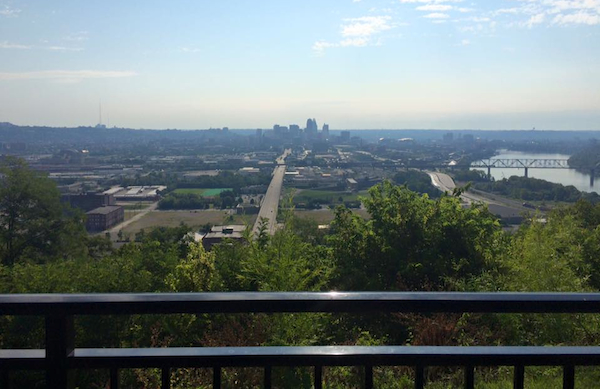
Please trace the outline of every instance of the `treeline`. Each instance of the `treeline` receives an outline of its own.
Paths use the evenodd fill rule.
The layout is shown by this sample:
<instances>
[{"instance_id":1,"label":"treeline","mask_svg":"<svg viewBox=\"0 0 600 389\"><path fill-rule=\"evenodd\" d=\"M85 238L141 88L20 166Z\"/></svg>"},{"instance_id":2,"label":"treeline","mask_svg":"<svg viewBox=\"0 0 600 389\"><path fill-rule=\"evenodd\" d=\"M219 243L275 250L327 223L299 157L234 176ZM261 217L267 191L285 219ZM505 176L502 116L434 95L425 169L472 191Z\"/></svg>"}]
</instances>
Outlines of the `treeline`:
<instances>
[{"instance_id":1,"label":"treeline","mask_svg":"<svg viewBox=\"0 0 600 389\"><path fill-rule=\"evenodd\" d=\"M578 201L584 199L593 203L600 201L600 196L595 192L588 193L580 191L573 186L565 186L539 179L515 176L511 176L510 178L492 182L477 182L474 186L476 189L508 197L529 201L546 201L569 202L573 203Z\"/></svg>"},{"instance_id":2,"label":"treeline","mask_svg":"<svg viewBox=\"0 0 600 389\"><path fill-rule=\"evenodd\" d=\"M193 193L169 193L159 201L158 208L162 210L178 210L201 209L209 209L211 206L222 209L234 207L239 203L238 199L233 191L225 191L214 197L206 197Z\"/></svg>"},{"instance_id":3,"label":"treeline","mask_svg":"<svg viewBox=\"0 0 600 389\"><path fill-rule=\"evenodd\" d=\"M591 142L591 145L576 153L569 158L568 162L570 166L577 168L587 169L596 168L600 162L600 144L595 140Z\"/></svg>"},{"instance_id":4,"label":"treeline","mask_svg":"<svg viewBox=\"0 0 600 389\"><path fill-rule=\"evenodd\" d=\"M394 175L393 180L397 185L404 185L411 190L418 193L427 194L432 198L438 198L442 193L433 185L430 177L428 174L418 170L407 170L405 171L401 171Z\"/></svg>"},{"instance_id":5,"label":"treeline","mask_svg":"<svg viewBox=\"0 0 600 389\"><path fill-rule=\"evenodd\" d=\"M448 172L453 177L455 181L464 182L485 182L489 181L489 177L484 171L478 170L460 169L462 170L452 170Z\"/></svg>"},{"instance_id":6,"label":"treeline","mask_svg":"<svg viewBox=\"0 0 600 389\"><path fill-rule=\"evenodd\" d=\"M270 171L254 175L243 175L230 171L221 171L215 176L184 177L180 174L171 172L159 171L153 171L145 175L141 175L118 182L113 183L119 185L132 186L165 185L170 191L179 188L233 188L234 192L239 192L242 188L269 184L271 179Z\"/></svg>"},{"instance_id":7,"label":"treeline","mask_svg":"<svg viewBox=\"0 0 600 389\"><path fill-rule=\"evenodd\" d=\"M300 220L286 212L284 226L271 237L263 229L256 240L248 231L243 242L225 242L206 252L201 245L188 240L188 227L160 228L144 233L138 241L115 250L105 238L87 236L78 215L66 211L48 213L46 208L58 201L51 182L18 162L2 168L0 195L0 293L183 292L241 291L493 291L598 292L600 288L600 207L583 200L570 207L550 212L544 222L533 218L513 234L504 233L497 219L480 203L464 209L457 197L442 195L437 201L386 181L372 188L363 203L371 218L366 220L339 206L329 232L318 229L315 222ZM600 315L532 315L306 314L202 315L138 315L111 317L85 316L76 321L78 346L135 347L237 346L349 344L370 345L596 345L600 336ZM43 321L29 318L0 316L0 348L35 348L44 346ZM274 385L284 388L311 388L311 373L306 369L273 369ZM173 371L172 388L210 387L211 374L188 368ZM160 387L160 374L152 370L122 370L122 387L135 388ZM324 377L326 388L355 388L361 373L352 368L327 368ZM223 382L228 387L241 383L249 387L262 385L263 372L250 369L223 369ZM384 368L377 376L377 387L387 389L412 386L412 376L403 368ZM478 369L478 387L487 389L511 386L512 370ZM428 379L439 383L431 388L460 387L463 375L451 369L428 369ZM102 372L86 371L76 375L78 388L107 387L108 376ZM552 387L562 372L527 369L528 380L537 387ZM39 387L43 379L33 374L13 374L14 387ZM578 385L595 388L600 377L596 371L577 371ZM49 238L41 241L32 238L39 234Z\"/></svg>"}]
</instances>

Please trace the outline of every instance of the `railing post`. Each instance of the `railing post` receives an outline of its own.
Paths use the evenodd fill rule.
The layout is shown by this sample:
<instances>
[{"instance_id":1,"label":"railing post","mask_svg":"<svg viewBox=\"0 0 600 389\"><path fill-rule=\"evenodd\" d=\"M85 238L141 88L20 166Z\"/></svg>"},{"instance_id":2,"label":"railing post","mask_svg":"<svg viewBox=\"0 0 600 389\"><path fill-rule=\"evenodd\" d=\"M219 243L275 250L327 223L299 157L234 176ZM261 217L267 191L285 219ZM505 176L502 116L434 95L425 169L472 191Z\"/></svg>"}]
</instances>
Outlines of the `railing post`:
<instances>
[{"instance_id":1,"label":"railing post","mask_svg":"<svg viewBox=\"0 0 600 389\"><path fill-rule=\"evenodd\" d=\"M366 365L365 368L365 389L373 389L373 367L369 365Z\"/></svg>"},{"instance_id":2,"label":"railing post","mask_svg":"<svg viewBox=\"0 0 600 389\"><path fill-rule=\"evenodd\" d=\"M114 367L113 366L110 370L110 389L118 389L119 385L119 372L118 368Z\"/></svg>"},{"instance_id":3,"label":"railing post","mask_svg":"<svg viewBox=\"0 0 600 389\"><path fill-rule=\"evenodd\" d=\"M524 389L524 366L520 365L518 365L514 367L514 389Z\"/></svg>"},{"instance_id":4,"label":"railing post","mask_svg":"<svg viewBox=\"0 0 600 389\"><path fill-rule=\"evenodd\" d=\"M4 369L0 369L0 389L9 389L10 387L10 375L9 371Z\"/></svg>"},{"instance_id":5,"label":"railing post","mask_svg":"<svg viewBox=\"0 0 600 389\"><path fill-rule=\"evenodd\" d=\"M416 366L415 371L415 389L423 389L424 387L424 367L422 366Z\"/></svg>"},{"instance_id":6,"label":"railing post","mask_svg":"<svg viewBox=\"0 0 600 389\"><path fill-rule=\"evenodd\" d=\"M322 389L323 382L322 381L322 366L315 366L314 369L315 369L314 376L314 388L317 389Z\"/></svg>"},{"instance_id":7,"label":"railing post","mask_svg":"<svg viewBox=\"0 0 600 389\"><path fill-rule=\"evenodd\" d=\"M265 389L271 389L272 385L272 367L270 366L266 366L264 370L264 385Z\"/></svg>"},{"instance_id":8,"label":"railing post","mask_svg":"<svg viewBox=\"0 0 600 389\"><path fill-rule=\"evenodd\" d=\"M73 316L58 313L54 314L50 314L45 317L46 359L46 386L50 389L70 389L74 388L74 378L72 372L69 372L68 365L68 357L72 355L74 348L74 344L75 338Z\"/></svg>"},{"instance_id":9,"label":"railing post","mask_svg":"<svg viewBox=\"0 0 600 389\"><path fill-rule=\"evenodd\" d=\"M161 370L161 389L170 389L171 384L170 375L170 368L168 367L163 367Z\"/></svg>"},{"instance_id":10,"label":"railing post","mask_svg":"<svg viewBox=\"0 0 600 389\"><path fill-rule=\"evenodd\" d=\"M474 367L472 366L466 366L465 369L465 375L464 379L465 387L467 389L474 389Z\"/></svg>"},{"instance_id":11,"label":"railing post","mask_svg":"<svg viewBox=\"0 0 600 389\"><path fill-rule=\"evenodd\" d=\"M220 389L221 387L221 368L216 366L214 367L213 368L213 389Z\"/></svg>"},{"instance_id":12,"label":"railing post","mask_svg":"<svg viewBox=\"0 0 600 389\"><path fill-rule=\"evenodd\" d=\"M574 389L575 385L575 371L574 366L570 365L568 365L563 367L563 389Z\"/></svg>"}]
</instances>

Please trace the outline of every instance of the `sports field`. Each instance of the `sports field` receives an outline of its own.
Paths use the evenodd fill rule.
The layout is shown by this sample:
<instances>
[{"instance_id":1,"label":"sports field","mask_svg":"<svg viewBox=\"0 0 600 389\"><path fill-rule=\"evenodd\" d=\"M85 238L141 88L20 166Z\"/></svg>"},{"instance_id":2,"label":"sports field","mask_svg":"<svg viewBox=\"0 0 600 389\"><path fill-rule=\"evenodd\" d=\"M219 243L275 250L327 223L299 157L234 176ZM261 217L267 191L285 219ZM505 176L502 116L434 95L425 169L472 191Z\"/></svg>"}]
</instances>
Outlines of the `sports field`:
<instances>
[{"instance_id":1,"label":"sports field","mask_svg":"<svg viewBox=\"0 0 600 389\"><path fill-rule=\"evenodd\" d=\"M231 191L233 188L208 188L210 189L204 188L179 188L175 190L174 189L173 193L180 194L196 194L203 197L213 197L217 196L221 193L227 191Z\"/></svg>"}]
</instances>

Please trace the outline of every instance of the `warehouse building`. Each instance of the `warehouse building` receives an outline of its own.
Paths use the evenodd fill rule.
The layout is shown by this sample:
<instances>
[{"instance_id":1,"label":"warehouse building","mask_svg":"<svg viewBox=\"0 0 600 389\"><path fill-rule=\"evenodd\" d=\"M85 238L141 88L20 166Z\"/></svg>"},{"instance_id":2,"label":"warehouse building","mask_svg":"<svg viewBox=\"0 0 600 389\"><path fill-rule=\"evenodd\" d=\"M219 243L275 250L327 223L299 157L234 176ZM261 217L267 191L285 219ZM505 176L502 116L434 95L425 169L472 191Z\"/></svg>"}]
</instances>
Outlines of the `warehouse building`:
<instances>
[{"instance_id":1,"label":"warehouse building","mask_svg":"<svg viewBox=\"0 0 600 389\"><path fill-rule=\"evenodd\" d=\"M104 207L100 207L86 213L87 217L86 227L88 231L95 232L107 230L124 221L124 208L120 206L106 206Z\"/></svg>"},{"instance_id":2,"label":"warehouse building","mask_svg":"<svg viewBox=\"0 0 600 389\"><path fill-rule=\"evenodd\" d=\"M213 226L210 231L201 238L201 241L205 249L209 251L215 244L219 244L225 240L244 241L244 233L247 227L243 225L228 225L226 226Z\"/></svg>"},{"instance_id":3,"label":"warehouse building","mask_svg":"<svg viewBox=\"0 0 600 389\"><path fill-rule=\"evenodd\" d=\"M100 207L114 206L116 203L114 196L109 194L97 193L83 193L81 194L66 194L61 196L61 201L69 203L71 207L81 209L86 212L93 210Z\"/></svg>"}]
</instances>

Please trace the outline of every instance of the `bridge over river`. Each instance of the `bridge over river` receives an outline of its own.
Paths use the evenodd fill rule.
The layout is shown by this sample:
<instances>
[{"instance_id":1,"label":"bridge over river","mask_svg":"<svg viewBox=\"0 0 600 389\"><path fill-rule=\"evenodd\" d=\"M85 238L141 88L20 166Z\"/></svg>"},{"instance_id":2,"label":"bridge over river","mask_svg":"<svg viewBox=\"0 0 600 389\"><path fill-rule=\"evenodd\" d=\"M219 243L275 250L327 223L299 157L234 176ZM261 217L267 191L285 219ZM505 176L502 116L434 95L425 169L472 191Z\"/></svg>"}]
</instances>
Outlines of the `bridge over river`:
<instances>
[{"instance_id":1,"label":"bridge over river","mask_svg":"<svg viewBox=\"0 0 600 389\"><path fill-rule=\"evenodd\" d=\"M598 165L592 167L574 166L569 165L568 159L550 159L516 158L492 158L475 161L469 166L472 168L486 168L487 170L488 176L491 176L491 168L497 168L508 169L512 168L517 169L524 169L524 173L525 177L528 177L528 171L530 168L537 169L572 169L589 170L590 174L590 185L594 186L594 180L595 172L598 167Z\"/></svg>"}]
</instances>

